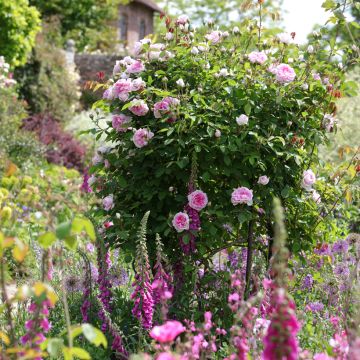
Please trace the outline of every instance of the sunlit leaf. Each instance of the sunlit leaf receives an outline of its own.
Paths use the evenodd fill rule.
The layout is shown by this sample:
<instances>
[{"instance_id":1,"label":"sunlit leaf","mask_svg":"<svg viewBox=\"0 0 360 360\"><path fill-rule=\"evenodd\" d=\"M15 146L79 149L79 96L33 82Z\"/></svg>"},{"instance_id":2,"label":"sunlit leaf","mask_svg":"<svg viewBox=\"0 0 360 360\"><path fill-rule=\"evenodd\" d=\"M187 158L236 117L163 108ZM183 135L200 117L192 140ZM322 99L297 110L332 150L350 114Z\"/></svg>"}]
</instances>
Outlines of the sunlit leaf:
<instances>
[{"instance_id":1,"label":"sunlit leaf","mask_svg":"<svg viewBox=\"0 0 360 360\"><path fill-rule=\"evenodd\" d=\"M106 349L107 345L107 340L103 333L98 329L89 324L83 324L82 327L84 336L85 336L87 340L96 346L98 346L103 345Z\"/></svg>"},{"instance_id":2,"label":"sunlit leaf","mask_svg":"<svg viewBox=\"0 0 360 360\"><path fill-rule=\"evenodd\" d=\"M49 248L56 240L56 237L54 233L51 232L47 232L39 236L38 241L42 248L43 247L45 249Z\"/></svg>"}]
</instances>

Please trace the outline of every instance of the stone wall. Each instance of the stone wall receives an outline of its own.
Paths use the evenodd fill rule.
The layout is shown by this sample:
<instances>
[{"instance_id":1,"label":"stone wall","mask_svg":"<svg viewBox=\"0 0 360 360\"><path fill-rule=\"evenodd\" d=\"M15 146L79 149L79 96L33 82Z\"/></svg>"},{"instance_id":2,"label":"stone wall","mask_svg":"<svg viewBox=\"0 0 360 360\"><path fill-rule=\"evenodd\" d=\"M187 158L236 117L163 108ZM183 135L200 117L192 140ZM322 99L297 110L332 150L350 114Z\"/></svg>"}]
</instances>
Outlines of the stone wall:
<instances>
[{"instance_id":1,"label":"stone wall","mask_svg":"<svg viewBox=\"0 0 360 360\"><path fill-rule=\"evenodd\" d=\"M81 80L80 82L82 86L86 81L97 80L97 72L105 72L105 78L108 79L112 74L113 68L115 64L116 60L120 60L123 56L119 55L93 54L75 54L74 59L75 64Z\"/></svg>"}]
</instances>

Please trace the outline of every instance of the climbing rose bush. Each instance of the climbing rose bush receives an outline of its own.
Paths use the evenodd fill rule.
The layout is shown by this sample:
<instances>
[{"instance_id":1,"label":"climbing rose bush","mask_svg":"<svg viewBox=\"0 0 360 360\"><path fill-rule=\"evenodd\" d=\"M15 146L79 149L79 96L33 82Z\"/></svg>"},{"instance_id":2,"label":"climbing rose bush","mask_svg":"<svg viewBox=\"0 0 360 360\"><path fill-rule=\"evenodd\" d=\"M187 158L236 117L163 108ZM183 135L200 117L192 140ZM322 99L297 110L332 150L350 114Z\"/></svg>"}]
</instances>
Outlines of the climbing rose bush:
<instances>
[{"instance_id":1,"label":"climbing rose bush","mask_svg":"<svg viewBox=\"0 0 360 360\"><path fill-rule=\"evenodd\" d=\"M318 61L313 53L319 48L319 38L313 39L314 51L310 52L296 44L295 35L266 37L257 31L249 29L217 29L211 24L194 32L189 18L181 17L175 21L167 20L167 33L162 44L149 39L144 39L135 44L134 58L128 56L114 64L113 77L103 85L103 98L93 106L113 115L108 127L95 130L111 145L105 152L101 148L95 155L92 169L92 187L104 204L96 209L99 216L104 216L115 225L105 230L105 241L111 246L120 247L129 260L133 260L136 229L144 213L150 211L148 226L149 237L154 238L157 232L161 237L170 263L181 275L175 277L180 283L196 281L193 277L185 279L183 270L196 272L196 264L208 261L217 249L230 248L237 240L246 245L251 241L271 232L271 212L273 196L280 197L285 208L289 234L289 247L293 253L311 248L320 236L325 237L319 216L319 207L327 205L322 198L331 201L334 197L322 197L326 179L317 179L317 146L327 141L329 128L326 113L335 116L334 91L343 91L346 87L342 82L341 70L335 62ZM255 246L263 252L266 262L271 256L270 242L263 241ZM154 251L154 241L148 243L151 258ZM181 306L188 306L185 294ZM325 216L326 221L331 221L331 216ZM192 292L193 287L189 284L188 291ZM336 131L336 121L331 128Z\"/></svg>"}]
</instances>

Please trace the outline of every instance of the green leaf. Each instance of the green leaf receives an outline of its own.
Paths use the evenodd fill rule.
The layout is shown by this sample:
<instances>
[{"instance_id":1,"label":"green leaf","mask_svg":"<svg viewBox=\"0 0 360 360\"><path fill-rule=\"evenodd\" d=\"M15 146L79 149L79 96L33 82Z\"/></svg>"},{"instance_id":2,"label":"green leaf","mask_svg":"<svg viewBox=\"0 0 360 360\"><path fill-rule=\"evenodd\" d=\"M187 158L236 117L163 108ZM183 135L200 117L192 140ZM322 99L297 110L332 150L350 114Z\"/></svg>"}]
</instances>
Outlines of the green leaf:
<instances>
[{"instance_id":1,"label":"green leaf","mask_svg":"<svg viewBox=\"0 0 360 360\"><path fill-rule=\"evenodd\" d=\"M75 234L80 234L84 230L92 241L95 241L96 237L96 235L94 227L92 223L89 219L80 217L75 217L72 222L71 227L71 232Z\"/></svg>"},{"instance_id":2,"label":"green leaf","mask_svg":"<svg viewBox=\"0 0 360 360\"><path fill-rule=\"evenodd\" d=\"M247 115L249 116L251 112L251 106L248 102L244 107L244 110L246 114Z\"/></svg>"},{"instance_id":3,"label":"green leaf","mask_svg":"<svg viewBox=\"0 0 360 360\"><path fill-rule=\"evenodd\" d=\"M78 241L77 240L77 236L73 235L72 236L68 236L64 239L66 247L71 250L76 250L77 248Z\"/></svg>"},{"instance_id":4,"label":"green leaf","mask_svg":"<svg viewBox=\"0 0 360 360\"><path fill-rule=\"evenodd\" d=\"M85 337L88 341L96 346L98 346L103 345L105 349L107 346L107 340L103 333L101 331L89 324L82 324L83 333Z\"/></svg>"},{"instance_id":5,"label":"green leaf","mask_svg":"<svg viewBox=\"0 0 360 360\"><path fill-rule=\"evenodd\" d=\"M52 232L47 232L39 236L38 241L42 248L46 249L50 247L56 240L56 235Z\"/></svg>"},{"instance_id":6,"label":"green leaf","mask_svg":"<svg viewBox=\"0 0 360 360\"><path fill-rule=\"evenodd\" d=\"M62 239L66 238L70 233L71 229L71 222L69 221L62 223L57 226L56 230L56 234L57 238Z\"/></svg>"},{"instance_id":7,"label":"green leaf","mask_svg":"<svg viewBox=\"0 0 360 360\"><path fill-rule=\"evenodd\" d=\"M58 358L62 357L61 356L62 350L64 346L64 342L63 339L57 338L51 338L53 339L49 339L47 345L47 351L51 357Z\"/></svg>"},{"instance_id":8,"label":"green leaf","mask_svg":"<svg viewBox=\"0 0 360 360\"><path fill-rule=\"evenodd\" d=\"M246 210L242 210L239 214L238 216L238 220L240 224L250 221L253 217L253 215L250 211Z\"/></svg>"},{"instance_id":9,"label":"green leaf","mask_svg":"<svg viewBox=\"0 0 360 360\"><path fill-rule=\"evenodd\" d=\"M91 360L91 357L89 353L85 350L81 348L77 347L73 347L72 349L71 347L71 354L80 359L85 360Z\"/></svg>"}]
</instances>

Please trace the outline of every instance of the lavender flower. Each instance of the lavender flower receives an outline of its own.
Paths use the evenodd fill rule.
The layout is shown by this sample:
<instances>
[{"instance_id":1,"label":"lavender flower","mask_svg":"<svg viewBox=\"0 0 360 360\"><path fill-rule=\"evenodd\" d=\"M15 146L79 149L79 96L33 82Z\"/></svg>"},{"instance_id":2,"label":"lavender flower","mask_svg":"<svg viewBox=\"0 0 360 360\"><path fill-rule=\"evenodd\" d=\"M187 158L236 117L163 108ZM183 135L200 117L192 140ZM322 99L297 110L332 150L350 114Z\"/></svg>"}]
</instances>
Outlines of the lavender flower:
<instances>
[{"instance_id":1,"label":"lavender flower","mask_svg":"<svg viewBox=\"0 0 360 360\"><path fill-rule=\"evenodd\" d=\"M344 264L340 264L335 267L334 272L337 275L343 277L347 277L351 274L350 273L349 267Z\"/></svg>"},{"instance_id":2,"label":"lavender flower","mask_svg":"<svg viewBox=\"0 0 360 360\"><path fill-rule=\"evenodd\" d=\"M345 240L338 240L337 242L333 244L332 251L333 254L341 253L345 254L348 250L349 249L349 245L347 241Z\"/></svg>"},{"instance_id":3,"label":"lavender flower","mask_svg":"<svg viewBox=\"0 0 360 360\"><path fill-rule=\"evenodd\" d=\"M313 278L311 274L307 274L304 278L303 280L302 287L304 289L310 289L312 287L313 283Z\"/></svg>"},{"instance_id":4,"label":"lavender flower","mask_svg":"<svg viewBox=\"0 0 360 360\"><path fill-rule=\"evenodd\" d=\"M313 302L308 304L309 309L313 312L319 312L323 310L324 308L324 304L320 302Z\"/></svg>"}]
</instances>

